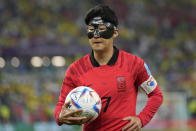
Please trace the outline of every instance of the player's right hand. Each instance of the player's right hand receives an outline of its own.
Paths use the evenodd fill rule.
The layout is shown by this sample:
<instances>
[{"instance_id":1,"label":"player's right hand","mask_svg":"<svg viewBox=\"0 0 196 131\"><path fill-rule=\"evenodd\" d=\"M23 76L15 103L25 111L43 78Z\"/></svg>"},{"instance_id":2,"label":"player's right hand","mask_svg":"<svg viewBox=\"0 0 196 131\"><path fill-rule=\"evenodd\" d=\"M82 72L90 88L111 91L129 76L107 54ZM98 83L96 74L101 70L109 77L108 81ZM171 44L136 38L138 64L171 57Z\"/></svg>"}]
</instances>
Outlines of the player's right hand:
<instances>
[{"instance_id":1,"label":"player's right hand","mask_svg":"<svg viewBox=\"0 0 196 131\"><path fill-rule=\"evenodd\" d=\"M59 119L58 117L59 122L64 124L71 125L80 125L85 124L88 120L88 118L84 116L80 116L77 114L81 114L82 110L83 109L71 110L68 109L69 103L65 103L62 107L62 109L59 115Z\"/></svg>"}]
</instances>

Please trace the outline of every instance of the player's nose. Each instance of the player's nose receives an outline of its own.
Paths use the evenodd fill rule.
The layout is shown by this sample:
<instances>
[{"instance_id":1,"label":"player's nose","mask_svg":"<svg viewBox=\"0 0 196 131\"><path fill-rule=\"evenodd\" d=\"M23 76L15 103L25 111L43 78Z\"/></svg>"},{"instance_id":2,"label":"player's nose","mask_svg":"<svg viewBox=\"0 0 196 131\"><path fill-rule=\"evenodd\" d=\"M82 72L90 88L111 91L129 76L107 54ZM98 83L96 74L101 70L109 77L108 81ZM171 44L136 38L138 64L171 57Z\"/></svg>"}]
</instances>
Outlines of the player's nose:
<instances>
[{"instance_id":1,"label":"player's nose","mask_svg":"<svg viewBox=\"0 0 196 131\"><path fill-rule=\"evenodd\" d=\"M100 37L99 32L98 30L95 30L94 34L94 38L99 38Z\"/></svg>"},{"instance_id":2,"label":"player's nose","mask_svg":"<svg viewBox=\"0 0 196 131\"><path fill-rule=\"evenodd\" d=\"M94 37L95 38L99 38L100 36L95 34Z\"/></svg>"}]
</instances>

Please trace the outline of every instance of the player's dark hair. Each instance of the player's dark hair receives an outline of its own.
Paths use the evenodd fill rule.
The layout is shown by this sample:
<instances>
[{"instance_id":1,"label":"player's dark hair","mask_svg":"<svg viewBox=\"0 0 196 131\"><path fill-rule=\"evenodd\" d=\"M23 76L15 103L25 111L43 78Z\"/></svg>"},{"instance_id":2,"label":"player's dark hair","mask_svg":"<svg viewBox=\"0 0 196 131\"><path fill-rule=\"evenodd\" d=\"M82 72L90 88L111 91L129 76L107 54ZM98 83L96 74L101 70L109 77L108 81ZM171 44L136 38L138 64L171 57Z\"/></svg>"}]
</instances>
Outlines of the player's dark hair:
<instances>
[{"instance_id":1,"label":"player's dark hair","mask_svg":"<svg viewBox=\"0 0 196 131\"><path fill-rule=\"evenodd\" d=\"M117 17L115 13L109 6L105 5L99 5L95 6L96 7L90 9L87 13L85 18L85 22L87 26L91 20L95 17L96 17L100 16L104 21L109 22L116 26L117 28L118 24L118 20Z\"/></svg>"}]
</instances>

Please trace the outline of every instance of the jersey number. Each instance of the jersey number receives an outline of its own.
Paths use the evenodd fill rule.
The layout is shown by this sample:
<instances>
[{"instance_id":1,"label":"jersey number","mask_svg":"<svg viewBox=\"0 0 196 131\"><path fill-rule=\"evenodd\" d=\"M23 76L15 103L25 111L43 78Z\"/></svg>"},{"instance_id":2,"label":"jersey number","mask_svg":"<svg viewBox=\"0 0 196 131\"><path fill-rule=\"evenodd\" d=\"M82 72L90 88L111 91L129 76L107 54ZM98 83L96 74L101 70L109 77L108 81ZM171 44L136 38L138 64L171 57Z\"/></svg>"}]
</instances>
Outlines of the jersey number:
<instances>
[{"instance_id":1,"label":"jersey number","mask_svg":"<svg viewBox=\"0 0 196 131\"><path fill-rule=\"evenodd\" d=\"M107 102L103 111L104 112L106 112L108 107L111 100L111 97L102 97L101 100L106 99L107 101Z\"/></svg>"}]
</instances>

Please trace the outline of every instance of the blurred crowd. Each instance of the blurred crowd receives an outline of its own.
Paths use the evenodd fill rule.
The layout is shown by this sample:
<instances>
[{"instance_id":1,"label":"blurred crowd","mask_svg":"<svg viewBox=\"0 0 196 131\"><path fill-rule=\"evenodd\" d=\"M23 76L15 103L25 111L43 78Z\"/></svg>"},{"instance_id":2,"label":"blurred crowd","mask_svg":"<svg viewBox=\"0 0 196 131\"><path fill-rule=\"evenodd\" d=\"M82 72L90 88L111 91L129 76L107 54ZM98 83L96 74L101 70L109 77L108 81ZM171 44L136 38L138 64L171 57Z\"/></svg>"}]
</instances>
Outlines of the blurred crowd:
<instances>
[{"instance_id":1,"label":"blurred crowd","mask_svg":"<svg viewBox=\"0 0 196 131\"><path fill-rule=\"evenodd\" d=\"M46 73L47 72L40 72L40 70L35 71L27 74L28 73L22 73L19 75L18 73L6 74L2 73L1 76L3 75L3 79L1 79L0 102L0 117L1 123L16 122L27 123L44 122L54 121L53 114L54 114L55 104L57 102L61 84L61 79L64 75L64 72L58 71L54 73L50 72Z\"/></svg>"},{"instance_id":2,"label":"blurred crowd","mask_svg":"<svg viewBox=\"0 0 196 131\"><path fill-rule=\"evenodd\" d=\"M12 57L17 56L22 59L21 66L17 69L9 69L11 68L0 69L0 122L14 122L21 121L31 123L38 121L53 121L53 111L58 98L59 92L66 68L72 61L85 54L90 52L84 21L85 12L98 3L104 3L110 5L116 12L119 19L119 30L120 34L114 44L121 49L125 50L144 59L157 80L164 93L175 91L181 91L186 92L188 97L187 101L188 103L187 107L192 118L196 118L196 27L196 2L193 0L186 1L186 0L150 0L126 0L122 1L116 0L98 0L92 1L84 0L80 1L76 0L34 0L30 1L26 0L0 0L0 56L8 60ZM34 69L34 67L29 67L28 58L35 55L40 56L46 56L61 55L70 60L65 67L57 70L53 67L46 67L38 69Z\"/></svg>"}]
</instances>

